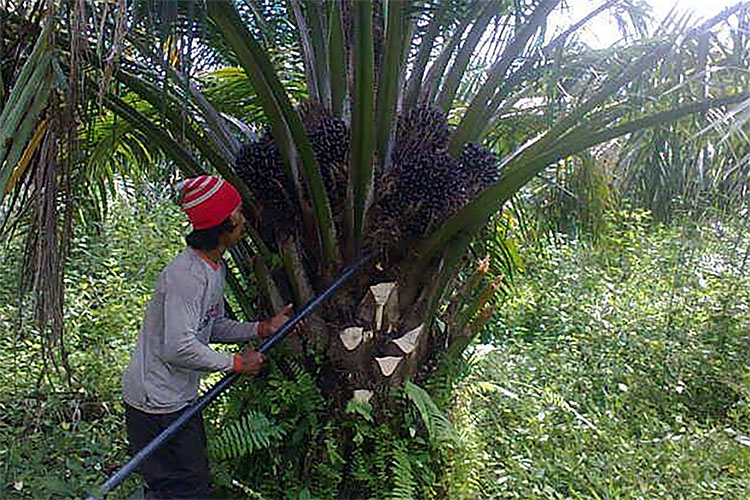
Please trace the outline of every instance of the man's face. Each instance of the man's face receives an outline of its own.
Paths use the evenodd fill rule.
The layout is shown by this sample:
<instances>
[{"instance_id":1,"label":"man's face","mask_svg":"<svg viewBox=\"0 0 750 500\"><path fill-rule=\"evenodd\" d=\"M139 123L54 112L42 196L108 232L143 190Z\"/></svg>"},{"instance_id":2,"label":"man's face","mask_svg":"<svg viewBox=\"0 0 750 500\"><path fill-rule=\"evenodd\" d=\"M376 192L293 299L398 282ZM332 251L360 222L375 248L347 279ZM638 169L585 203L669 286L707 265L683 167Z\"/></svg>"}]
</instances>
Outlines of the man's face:
<instances>
[{"instance_id":1,"label":"man's face","mask_svg":"<svg viewBox=\"0 0 750 500\"><path fill-rule=\"evenodd\" d=\"M222 234L221 239L221 243L227 248L235 245L241 238L245 231L245 226L246 220L242 211L242 205L239 205L238 208L233 211L229 218L234 226L233 230L229 233Z\"/></svg>"}]
</instances>

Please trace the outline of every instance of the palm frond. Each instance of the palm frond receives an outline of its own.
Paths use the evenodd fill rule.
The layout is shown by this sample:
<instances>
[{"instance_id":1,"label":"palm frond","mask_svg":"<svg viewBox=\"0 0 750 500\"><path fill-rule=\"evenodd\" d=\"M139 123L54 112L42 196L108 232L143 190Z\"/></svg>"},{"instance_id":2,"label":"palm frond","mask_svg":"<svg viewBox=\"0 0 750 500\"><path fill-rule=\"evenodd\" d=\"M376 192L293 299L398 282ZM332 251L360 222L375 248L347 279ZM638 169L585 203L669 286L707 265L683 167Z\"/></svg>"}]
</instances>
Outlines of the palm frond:
<instances>
[{"instance_id":1,"label":"palm frond","mask_svg":"<svg viewBox=\"0 0 750 500\"><path fill-rule=\"evenodd\" d=\"M387 18L385 37L385 47L381 69L378 76L377 89L378 89L375 124L377 153L382 171L387 169L391 158L391 149L395 128L395 119L403 65L403 49L406 39L406 23L408 19L405 10L407 3L396 0L386 2Z\"/></svg>"},{"instance_id":2,"label":"palm frond","mask_svg":"<svg viewBox=\"0 0 750 500\"><path fill-rule=\"evenodd\" d=\"M46 106L53 83L54 76L51 65L53 57L49 38L54 22L50 17L46 22L28 58L24 64L10 91L7 99L0 112L0 202L6 193L6 185L37 126L39 118Z\"/></svg>"},{"instance_id":3,"label":"palm frond","mask_svg":"<svg viewBox=\"0 0 750 500\"><path fill-rule=\"evenodd\" d=\"M541 0L535 8L533 13L521 29L514 33L514 38L505 48L499 58L493 65L489 72L486 80L482 87L470 104L451 140L450 151L454 156L458 155L463 144L477 140L488 118L488 108L491 100L510 66L524 49L529 41L546 22L550 13L561 2L558 0Z\"/></svg>"},{"instance_id":4,"label":"palm frond","mask_svg":"<svg viewBox=\"0 0 750 500\"><path fill-rule=\"evenodd\" d=\"M134 126L145 132L152 145L158 147L174 159L176 163L186 176L194 176L202 174L204 170L201 164L191 151L176 141L171 137L162 129L156 126L145 116L134 107L122 99L115 96L105 96L104 103L106 107L123 118L127 120Z\"/></svg>"},{"instance_id":5,"label":"palm frond","mask_svg":"<svg viewBox=\"0 0 750 500\"><path fill-rule=\"evenodd\" d=\"M371 0L362 0L353 4L354 44L354 61L353 70L354 86L352 98L352 120L351 159L349 172L351 189L351 199L348 206L350 231L350 244L355 252L360 247L366 210L372 194L373 156L375 135L374 122L374 104L373 93L375 69L372 20L373 14Z\"/></svg>"},{"instance_id":6,"label":"palm frond","mask_svg":"<svg viewBox=\"0 0 750 500\"><path fill-rule=\"evenodd\" d=\"M437 406L430 396L425 390L414 383L407 381L404 386L404 393L411 402L415 405L429 435L434 442L448 442L457 440L457 434L450 421L445 415Z\"/></svg>"},{"instance_id":7,"label":"palm frond","mask_svg":"<svg viewBox=\"0 0 750 500\"><path fill-rule=\"evenodd\" d=\"M460 83L464 75L469 64L470 58L475 55L475 51L489 24L494 17L499 14L501 10L504 6L502 2L495 2L491 1L486 3L458 52L451 67L445 75L445 79L438 98L437 105L446 113L452 108L454 99Z\"/></svg>"}]
</instances>

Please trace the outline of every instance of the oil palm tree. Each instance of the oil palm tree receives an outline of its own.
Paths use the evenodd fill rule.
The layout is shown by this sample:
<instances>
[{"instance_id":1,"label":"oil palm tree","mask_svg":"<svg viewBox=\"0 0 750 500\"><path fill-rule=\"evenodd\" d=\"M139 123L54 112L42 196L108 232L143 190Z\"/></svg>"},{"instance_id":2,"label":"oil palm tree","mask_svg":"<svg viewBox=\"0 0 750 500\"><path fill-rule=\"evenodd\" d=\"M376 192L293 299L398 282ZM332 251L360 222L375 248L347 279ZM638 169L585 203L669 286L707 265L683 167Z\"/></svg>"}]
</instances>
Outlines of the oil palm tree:
<instances>
[{"instance_id":1,"label":"oil palm tree","mask_svg":"<svg viewBox=\"0 0 750 500\"><path fill-rule=\"evenodd\" d=\"M427 374L425 367L474 334L473 323L483 316L476 303L456 305L472 319L459 330L449 322L444 330L434 326L453 290L471 240L508 199L548 165L608 140L703 109L740 102L742 92L680 104L658 99L648 103L628 95L628 88L656 75L676 51L726 18L721 16L693 29L678 29L679 38L666 34L611 53L604 78L591 69L603 61L574 63L564 68L550 60L555 51L563 50L570 30L544 46L542 31L559 1L524 2L519 10L503 2L487 2L452 17L456 32L426 70L437 34L446 29L440 10L450 4L436 3L428 14L414 15L406 2L368 3L291 4L302 41L309 99L295 110L260 43L246 27L232 2L208 2L207 14L232 49L261 99L270 126L265 135L235 153L234 170L250 191L247 204L257 228L256 245L281 254L287 283L275 283L276 290L288 290L297 302L305 301L344 262L363 251L376 253L376 267L323 312L313 346L336 366L346 391L365 390L378 394L380 388ZM500 159L482 145L498 112L533 97L539 75L555 70L561 88L558 95L544 96L544 105L557 108L550 124L535 131L538 135ZM460 83L485 34L498 29L496 52L478 86L457 98ZM447 116L458 105L464 111Z\"/></svg>"},{"instance_id":2,"label":"oil palm tree","mask_svg":"<svg viewBox=\"0 0 750 500\"><path fill-rule=\"evenodd\" d=\"M735 210L745 197L748 182L746 126L746 101L728 110L716 108L643 130L552 165L530 185L518 206L526 208L537 229L548 235L585 230L596 237L598 228L603 228L602 209L624 199L632 206L647 209L659 220L667 220L676 214L688 212L694 215ZM636 81L644 93L665 94L674 106L687 100L697 101L716 93L718 89L740 93L747 88L747 75L726 70L728 66L742 67L747 64L746 38L743 34L747 13L740 12L725 24L717 36L704 35L684 44L674 52L659 73ZM662 30L679 22L680 12L674 9L661 23Z\"/></svg>"}]
</instances>

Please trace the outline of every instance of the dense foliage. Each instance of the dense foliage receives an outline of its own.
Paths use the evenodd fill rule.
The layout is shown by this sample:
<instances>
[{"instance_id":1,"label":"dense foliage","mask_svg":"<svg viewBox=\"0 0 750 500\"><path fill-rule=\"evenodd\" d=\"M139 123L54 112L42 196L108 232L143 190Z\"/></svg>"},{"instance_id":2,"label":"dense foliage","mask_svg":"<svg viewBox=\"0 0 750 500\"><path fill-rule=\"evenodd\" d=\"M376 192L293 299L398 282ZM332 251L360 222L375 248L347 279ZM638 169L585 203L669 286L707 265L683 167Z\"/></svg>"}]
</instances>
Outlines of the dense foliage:
<instances>
[{"instance_id":1,"label":"dense foliage","mask_svg":"<svg viewBox=\"0 0 750 500\"><path fill-rule=\"evenodd\" d=\"M748 248L744 222L735 226L687 221L676 227L653 226L647 213L621 212L609 218L613 227L594 248L581 239L554 245L527 262L528 275L520 280L512 298L486 336L489 344L476 350L470 375L461 383L454 411L457 427L473 434L477 444L474 487L481 498L599 498L622 499L653 498L746 498L750 465L748 359L750 355Z\"/></svg>"},{"instance_id":2,"label":"dense foliage","mask_svg":"<svg viewBox=\"0 0 750 500\"><path fill-rule=\"evenodd\" d=\"M112 472L126 460L126 438L120 392L120 378L139 328L145 306L160 270L181 247L182 219L179 210L170 203L158 202L159 196L140 192L138 204L118 206L102 226L77 232L73 241L70 266L66 279L67 298L65 312L66 341L69 347L69 361L75 375L73 393L59 371L48 370L44 379L40 379L44 362L40 335L32 319L32 296L27 294L18 299L18 267L9 259L0 263L0 327L5 334L0 339L0 444L0 498L79 498L105 475ZM119 494L124 495L135 483L125 484ZM10 256L22 250L15 246L6 250Z\"/></svg>"},{"instance_id":3,"label":"dense foliage","mask_svg":"<svg viewBox=\"0 0 750 500\"><path fill-rule=\"evenodd\" d=\"M301 307L361 251L377 254L371 266L316 313L306 325L304 338L272 356L267 376L236 387L208 412L216 483L225 494L293 498L530 496L560 486L562 496L615 494L596 483L588 491L573 471L566 481L553 466L536 468L526 484L512 461L523 455L529 414L540 430L561 413L626 440L670 419L671 411L710 427L729 419L720 409L742 400L737 379L743 344L732 333L744 311L727 304L722 317L697 311L739 297L701 274L695 298L680 277L703 269L696 255L707 255L714 270L727 254L694 226L686 237L613 212L623 197L667 221L679 206L737 207L748 189L742 119L726 125L748 108L747 31L750 2L741 2L699 26L675 12L660 23L648 23L639 0L604 0L570 27L554 26L561 0L314 1L284 0L68 1L14 0L0 7L0 239L9 248L0 318L14 335L4 338L11 392L22 407L10 409L6 490L37 496L78 487L102 465L122 462L122 441L96 448L113 430L88 428L89 422L120 423L117 381L155 274L179 246L178 212L140 204L155 199L147 188L205 172L222 175L240 189L249 222L247 236L229 255L231 303L248 318L272 312L288 301ZM604 50L590 50L576 36L584 23L607 11L621 17L624 41ZM520 260L513 238L525 239L530 274L517 290L510 283ZM479 332L500 351L466 362ZM502 406L522 393L499 382L531 387L528 405ZM637 416L638 432L618 428L622 408ZM60 450L44 454L43 431L60 437ZM743 271L717 278L733 290L745 284ZM613 450L585 468L588 474L618 457ZM549 431L536 452L545 460L549 440L566 450ZM113 204L124 190L136 212ZM46 470L22 470L16 465L29 458ZM93 441L81 444L83 430L93 431ZM582 448L600 444L582 434ZM498 406L510 412L498 421Z\"/></svg>"},{"instance_id":4,"label":"dense foliage","mask_svg":"<svg viewBox=\"0 0 750 500\"><path fill-rule=\"evenodd\" d=\"M410 383L393 395L399 412L379 419L367 404L352 404L340 429L326 421L327 404L312 376L281 352L273 356L265 376L242 382L206 413L214 482L223 496L258 498L338 498L344 473L355 479L352 490L409 498L744 498L750 466L747 372L750 274L745 267L748 242L738 224L689 222L669 228L653 224L647 213L623 211L606 217L609 228L594 246L584 238L526 250L525 272L516 278L513 296L483 332L483 345L473 346L443 386L436 382L423 388ZM181 215L169 202L153 197L153 204L121 205L98 231L76 234L68 285L67 332L79 393L67 393L64 382L51 376L40 388L35 384L41 361L31 322L20 325L14 292L15 268L5 264L0 275L4 297L0 320L7 335L2 337L0 441L7 444L0 453L0 495L11 498L70 498L81 495L127 458L118 382L157 272L181 246ZM123 499L137 484L132 479L112 496Z\"/></svg>"}]
</instances>

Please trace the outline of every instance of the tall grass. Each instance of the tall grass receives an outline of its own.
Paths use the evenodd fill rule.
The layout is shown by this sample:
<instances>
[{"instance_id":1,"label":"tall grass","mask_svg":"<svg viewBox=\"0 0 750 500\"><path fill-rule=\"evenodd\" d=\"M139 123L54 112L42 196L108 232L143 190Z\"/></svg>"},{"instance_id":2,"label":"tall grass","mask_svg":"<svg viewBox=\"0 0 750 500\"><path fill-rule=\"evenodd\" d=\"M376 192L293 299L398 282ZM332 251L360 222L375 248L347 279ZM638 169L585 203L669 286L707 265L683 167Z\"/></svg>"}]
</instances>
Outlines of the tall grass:
<instances>
[{"instance_id":1,"label":"tall grass","mask_svg":"<svg viewBox=\"0 0 750 500\"><path fill-rule=\"evenodd\" d=\"M688 221L676 229L651 227L647 214L621 213L612 222L614 229L595 247L579 242L563 243L532 258L514 296L486 336L487 345L474 352L471 375L462 383L453 413L458 426L475 438L473 453L460 459L473 461L475 469L469 480L456 483L460 495L484 498L563 499L746 498L750 486L750 386L750 274L745 267L748 242L741 227L701 225Z\"/></svg>"}]
</instances>

